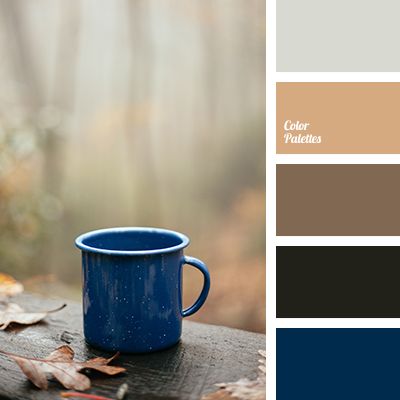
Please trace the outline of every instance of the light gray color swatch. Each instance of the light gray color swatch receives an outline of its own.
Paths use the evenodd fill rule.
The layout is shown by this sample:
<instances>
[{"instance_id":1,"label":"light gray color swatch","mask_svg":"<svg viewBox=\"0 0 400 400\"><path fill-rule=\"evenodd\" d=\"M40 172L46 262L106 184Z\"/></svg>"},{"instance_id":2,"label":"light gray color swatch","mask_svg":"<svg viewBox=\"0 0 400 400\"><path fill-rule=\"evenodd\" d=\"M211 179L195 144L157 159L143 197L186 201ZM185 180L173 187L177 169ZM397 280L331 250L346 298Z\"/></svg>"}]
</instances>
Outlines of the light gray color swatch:
<instances>
[{"instance_id":1,"label":"light gray color swatch","mask_svg":"<svg viewBox=\"0 0 400 400\"><path fill-rule=\"evenodd\" d=\"M347 71L374 72L396 72L400 70L400 1L396 0L277 0L277 70L281 72L343 72Z\"/></svg>"}]
</instances>

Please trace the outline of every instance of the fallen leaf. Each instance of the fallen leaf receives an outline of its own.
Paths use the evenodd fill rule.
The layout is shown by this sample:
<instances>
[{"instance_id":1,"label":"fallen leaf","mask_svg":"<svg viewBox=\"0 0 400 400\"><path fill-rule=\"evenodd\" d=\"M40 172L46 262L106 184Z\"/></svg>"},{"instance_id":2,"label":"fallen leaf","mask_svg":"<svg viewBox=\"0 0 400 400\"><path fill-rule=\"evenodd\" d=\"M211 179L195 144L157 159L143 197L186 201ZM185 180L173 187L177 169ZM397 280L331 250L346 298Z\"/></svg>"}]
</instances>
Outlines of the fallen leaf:
<instances>
[{"instance_id":1,"label":"fallen leaf","mask_svg":"<svg viewBox=\"0 0 400 400\"><path fill-rule=\"evenodd\" d=\"M125 368L107 365L119 355L119 353L108 359L100 357L95 358L82 362L74 361L74 351L69 345L63 345L54 350L49 356L44 359L26 357L2 351L0 352L6 355L15 361L29 380L36 386L41 389L48 389L47 376L51 375L59 381L65 388L83 391L89 389L91 385L90 379L79 371L86 369L92 369L110 375L114 375L125 371Z\"/></svg>"},{"instance_id":2,"label":"fallen leaf","mask_svg":"<svg viewBox=\"0 0 400 400\"><path fill-rule=\"evenodd\" d=\"M16 323L24 325L30 325L38 322L45 318L49 313L57 312L64 308L67 304L64 304L60 307L56 309L48 311L38 312L27 312L22 308L18 305L14 303L8 303L5 309L0 311L0 330L4 330L12 323Z\"/></svg>"},{"instance_id":3,"label":"fallen leaf","mask_svg":"<svg viewBox=\"0 0 400 400\"><path fill-rule=\"evenodd\" d=\"M229 392L223 389L217 390L219 391L214 392L202 397L202 400L238 400L237 397L233 397Z\"/></svg>"},{"instance_id":4,"label":"fallen leaf","mask_svg":"<svg viewBox=\"0 0 400 400\"><path fill-rule=\"evenodd\" d=\"M22 292L23 292L24 289L22 284L16 280L11 276L7 274L3 273L0 272L0 296L13 296Z\"/></svg>"},{"instance_id":5,"label":"fallen leaf","mask_svg":"<svg viewBox=\"0 0 400 400\"><path fill-rule=\"evenodd\" d=\"M246 378L239 379L238 381L229 383L224 383L216 384L220 389L215 392L206 395L202 397L202 400L264 400L266 397L266 381L265 374L266 368L266 352L262 350L257 351L264 358L259 360L258 372L258 376L256 380L250 380Z\"/></svg>"},{"instance_id":6,"label":"fallen leaf","mask_svg":"<svg viewBox=\"0 0 400 400\"><path fill-rule=\"evenodd\" d=\"M259 350L258 352L263 358L258 360L259 364L258 368L259 370L259 374L258 379L260 380L264 380L265 382L266 376L266 352L263 350Z\"/></svg>"}]
</instances>

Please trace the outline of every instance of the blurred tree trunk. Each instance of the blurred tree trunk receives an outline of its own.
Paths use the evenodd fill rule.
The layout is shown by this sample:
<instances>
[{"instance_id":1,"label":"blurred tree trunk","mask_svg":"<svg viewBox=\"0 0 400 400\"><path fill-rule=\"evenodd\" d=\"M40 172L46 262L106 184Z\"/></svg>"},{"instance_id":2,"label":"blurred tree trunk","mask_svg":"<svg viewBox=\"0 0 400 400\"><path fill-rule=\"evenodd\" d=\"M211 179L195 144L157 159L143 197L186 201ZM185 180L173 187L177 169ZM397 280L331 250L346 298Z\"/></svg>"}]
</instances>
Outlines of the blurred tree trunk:
<instances>
[{"instance_id":1,"label":"blurred tree trunk","mask_svg":"<svg viewBox=\"0 0 400 400\"><path fill-rule=\"evenodd\" d=\"M44 148L45 162L44 161L45 173L45 187L48 192L57 197L59 196L62 186L63 168L67 168L64 161L65 127L65 118L68 119L74 108L76 81L77 58L80 34L80 11L79 7L80 3L75 1L68 1L63 3L63 7L60 8L61 21L58 32L58 44L56 48L54 68L53 81L50 87L48 103L51 107L49 111L59 115L54 115L54 125L47 126L48 131ZM55 120L58 116L59 120Z\"/></svg>"},{"instance_id":2,"label":"blurred tree trunk","mask_svg":"<svg viewBox=\"0 0 400 400\"><path fill-rule=\"evenodd\" d=\"M2 17L4 29L8 40L8 46L7 51L9 55L12 66L13 66L14 82L18 83L23 89L23 93L20 93L22 103L26 107L28 112L35 113L40 109L43 99L43 92L37 76L35 68L31 54L32 48L27 40L28 34L26 31L26 23L24 19L23 11L20 2L16 0L0 0L0 13Z\"/></svg>"},{"instance_id":3,"label":"blurred tree trunk","mask_svg":"<svg viewBox=\"0 0 400 400\"><path fill-rule=\"evenodd\" d=\"M151 223L161 225L161 218L158 189L157 174L154 157L155 157L150 118L141 124L133 124L128 114L125 131L128 147L132 152L132 178L135 183L134 194L135 192L134 206L135 224ZM128 95L129 103L135 108L145 108L152 114L153 110L152 86L154 82L154 59L153 55L154 47L152 40L151 13L150 2L146 0L126 1L128 24L131 43L131 73L128 79Z\"/></svg>"}]
</instances>

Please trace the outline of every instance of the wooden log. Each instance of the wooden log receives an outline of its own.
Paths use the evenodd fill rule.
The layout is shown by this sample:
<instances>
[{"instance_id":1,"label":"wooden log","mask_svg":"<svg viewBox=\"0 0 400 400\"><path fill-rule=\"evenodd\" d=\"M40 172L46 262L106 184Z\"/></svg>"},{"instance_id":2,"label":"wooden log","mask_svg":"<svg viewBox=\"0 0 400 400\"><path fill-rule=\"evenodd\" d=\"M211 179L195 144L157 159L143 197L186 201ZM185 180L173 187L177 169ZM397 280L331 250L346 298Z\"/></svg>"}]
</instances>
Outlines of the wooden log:
<instances>
[{"instance_id":1,"label":"wooden log","mask_svg":"<svg viewBox=\"0 0 400 400\"><path fill-rule=\"evenodd\" d=\"M181 342L169 349L155 353L140 355L122 355L114 362L128 369L126 373L113 377L104 376L99 373L90 373L92 388L89 393L115 398L118 387L125 382L130 386L126 399L145 400L178 399L200 399L203 394L216 390L215 383L236 381L241 378L256 379L259 355L257 351L265 348L265 339L264 335L219 326L196 323L185 320L183 326L183 334ZM86 344L82 332L82 314L80 304L66 300L67 307L59 312L48 316L45 321L28 327L14 326L9 330L0 332L0 349L22 355L41 358L46 356L59 345L68 344L74 349L76 360L84 360L97 356L107 356L104 352L92 348ZM37 390L26 378L15 363L4 355L0 355L0 399L60 399L60 392L65 390L57 381L50 381L48 391ZM62 304L64 300L54 300L28 294L23 294L12 300L29 311L37 311L50 309Z\"/></svg>"}]
</instances>

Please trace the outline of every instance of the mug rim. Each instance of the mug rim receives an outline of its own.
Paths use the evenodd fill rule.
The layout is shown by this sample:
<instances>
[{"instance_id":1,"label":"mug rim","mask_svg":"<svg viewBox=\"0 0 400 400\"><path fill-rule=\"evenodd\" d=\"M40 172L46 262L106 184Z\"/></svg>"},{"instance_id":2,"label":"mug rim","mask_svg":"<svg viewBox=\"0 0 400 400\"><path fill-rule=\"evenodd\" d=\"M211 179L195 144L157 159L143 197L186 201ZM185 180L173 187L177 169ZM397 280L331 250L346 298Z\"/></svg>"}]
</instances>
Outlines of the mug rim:
<instances>
[{"instance_id":1,"label":"mug rim","mask_svg":"<svg viewBox=\"0 0 400 400\"><path fill-rule=\"evenodd\" d=\"M114 228L107 228L90 231L80 235L75 240L75 246L84 251L109 255L118 255L125 256L162 254L174 252L182 249L188 246L191 240L186 235L169 229L149 227L116 227ZM87 245L82 242L85 240L94 237L97 235L105 233L119 233L121 232L146 232L160 234L171 234L179 238L182 242L177 245L169 247L149 250L116 250L100 248Z\"/></svg>"}]
</instances>

